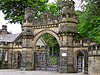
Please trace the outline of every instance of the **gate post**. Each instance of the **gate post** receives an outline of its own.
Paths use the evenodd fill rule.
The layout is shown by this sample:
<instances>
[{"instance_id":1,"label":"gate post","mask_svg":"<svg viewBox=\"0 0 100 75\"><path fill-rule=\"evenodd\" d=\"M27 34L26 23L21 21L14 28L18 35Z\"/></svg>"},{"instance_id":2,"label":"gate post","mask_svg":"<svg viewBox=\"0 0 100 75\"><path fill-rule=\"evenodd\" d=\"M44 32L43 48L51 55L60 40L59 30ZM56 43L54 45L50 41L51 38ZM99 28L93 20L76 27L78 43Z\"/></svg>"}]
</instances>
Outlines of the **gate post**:
<instances>
[{"instance_id":1,"label":"gate post","mask_svg":"<svg viewBox=\"0 0 100 75\"><path fill-rule=\"evenodd\" d=\"M22 57L21 68L25 70L26 68L26 70L30 70L33 69L34 60L32 59L34 58L33 53L34 55L32 48L33 50L32 46L33 34L32 24L33 24L32 20L33 16L32 15L33 11L32 8L27 8L25 11L25 18L23 22L22 29L22 49L23 47L22 52Z\"/></svg>"},{"instance_id":2,"label":"gate post","mask_svg":"<svg viewBox=\"0 0 100 75\"><path fill-rule=\"evenodd\" d=\"M62 3L62 7L63 5L62 9L62 13L61 17L62 15L61 20L59 28L60 26L59 30L60 28L59 33L60 36L59 37L61 42L60 53L60 72L71 72L69 73L73 72L71 73L75 72L75 68L74 53L74 48L73 50L74 47L73 42L74 36L77 32L77 22L78 24L76 16L74 13L75 12L74 8L74 4L75 4L73 0L68 1L70 0L63 0Z\"/></svg>"},{"instance_id":3,"label":"gate post","mask_svg":"<svg viewBox=\"0 0 100 75\"><path fill-rule=\"evenodd\" d=\"M75 72L74 60L74 56L73 45L73 38L74 34L72 33L68 33L64 34L64 33L60 35L60 38L63 38L62 41L61 45L62 45L60 48L60 70L59 71L63 73L68 72L70 73L73 72L71 73ZM60 39L60 40L61 40L62 39Z\"/></svg>"}]
</instances>

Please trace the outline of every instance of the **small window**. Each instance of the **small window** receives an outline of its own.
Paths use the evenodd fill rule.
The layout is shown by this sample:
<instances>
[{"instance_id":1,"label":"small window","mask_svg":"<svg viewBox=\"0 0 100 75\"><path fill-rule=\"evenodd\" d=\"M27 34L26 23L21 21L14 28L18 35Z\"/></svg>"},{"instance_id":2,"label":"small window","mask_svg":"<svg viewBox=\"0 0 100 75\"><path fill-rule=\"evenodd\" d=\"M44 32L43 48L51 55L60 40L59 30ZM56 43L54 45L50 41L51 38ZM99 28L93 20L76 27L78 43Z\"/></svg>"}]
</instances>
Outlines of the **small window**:
<instances>
[{"instance_id":1,"label":"small window","mask_svg":"<svg viewBox=\"0 0 100 75\"><path fill-rule=\"evenodd\" d=\"M30 32L30 30L27 30L27 32Z\"/></svg>"}]
</instances>

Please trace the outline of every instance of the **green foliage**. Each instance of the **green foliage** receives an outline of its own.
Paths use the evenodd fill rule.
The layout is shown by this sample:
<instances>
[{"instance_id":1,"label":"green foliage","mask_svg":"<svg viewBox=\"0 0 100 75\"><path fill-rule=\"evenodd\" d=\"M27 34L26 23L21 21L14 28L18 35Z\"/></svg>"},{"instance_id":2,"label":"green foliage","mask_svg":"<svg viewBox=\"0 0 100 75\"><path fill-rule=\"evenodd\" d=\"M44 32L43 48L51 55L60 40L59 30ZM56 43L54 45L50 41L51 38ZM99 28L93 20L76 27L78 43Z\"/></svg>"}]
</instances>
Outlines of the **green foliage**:
<instances>
[{"instance_id":1,"label":"green foliage","mask_svg":"<svg viewBox=\"0 0 100 75\"><path fill-rule=\"evenodd\" d=\"M16 23L17 22L21 24L24 18L24 16L25 8L30 7L31 7L35 9L35 14L36 12L35 16L41 16L39 15L43 12L50 12L52 15L57 16L61 13L59 13L59 8L57 4L52 3L48 3L48 0L0 0L0 10L2 10L2 11L5 15L5 20L9 20L10 23Z\"/></svg>"},{"instance_id":2,"label":"green foliage","mask_svg":"<svg viewBox=\"0 0 100 75\"><path fill-rule=\"evenodd\" d=\"M98 42L99 44L100 42L100 37L99 39L100 33L100 8L99 10L100 6L100 1L96 0L87 0L87 3L85 7L85 10L78 12L77 11L79 23L78 24L78 30L83 37L88 37Z\"/></svg>"},{"instance_id":3,"label":"green foliage","mask_svg":"<svg viewBox=\"0 0 100 75\"><path fill-rule=\"evenodd\" d=\"M59 6L55 3L49 3L48 5L47 3L45 10L49 12L53 15L55 16L59 16L60 14Z\"/></svg>"},{"instance_id":4,"label":"green foliage","mask_svg":"<svg viewBox=\"0 0 100 75\"><path fill-rule=\"evenodd\" d=\"M37 11L43 11L45 6L48 1L49 0L0 0L0 10L2 10L2 11L5 15L5 20L9 20L10 23L16 23L17 22L22 23L22 21L24 17L25 8L30 7L37 9L35 10ZM43 10L41 10L40 9L41 7Z\"/></svg>"},{"instance_id":5,"label":"green foliage","mask_svg":"<svg viewBox=\"0 0 100 75\"><path fill-rule=\"evenodd\" d=\"M55 65L59 64L58 63L57 57L55 56L51 56L49 57L50 63L50 64Z\"/></svg>"},{"instance_id":6,"label":"green foliage","mask_svg":"<svg viewBox=\"0 0 100 75\"><path fill-rule=\"evenodd\" d=\"M54 53L58 53L59 51L59 45L55 37L49 34L44 34L42 37L43 39L50 48L51 46L53 50L54 48Z\"/></svg>"}]
</instances>

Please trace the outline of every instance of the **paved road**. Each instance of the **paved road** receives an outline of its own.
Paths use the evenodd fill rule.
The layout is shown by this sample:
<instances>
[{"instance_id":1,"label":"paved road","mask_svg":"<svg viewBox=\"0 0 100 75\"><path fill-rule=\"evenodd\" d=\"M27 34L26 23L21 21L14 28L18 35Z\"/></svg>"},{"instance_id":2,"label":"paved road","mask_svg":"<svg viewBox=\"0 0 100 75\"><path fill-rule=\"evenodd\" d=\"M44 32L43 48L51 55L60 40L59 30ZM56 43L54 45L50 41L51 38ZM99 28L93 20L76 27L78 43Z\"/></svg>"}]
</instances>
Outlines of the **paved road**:
<instances>
[{"instance_id":1,"label":"paved road","mask_svg":"<svg viewBox=\"0 0 100 75\"><path fill-rule=\"evenodd\" d=\"M47 71L49 72L45 71L24 71L12 70L0 70L0 75L86 75L88 74L78 73L61 73L53 72Z\"/></svg>"}]
</instances>

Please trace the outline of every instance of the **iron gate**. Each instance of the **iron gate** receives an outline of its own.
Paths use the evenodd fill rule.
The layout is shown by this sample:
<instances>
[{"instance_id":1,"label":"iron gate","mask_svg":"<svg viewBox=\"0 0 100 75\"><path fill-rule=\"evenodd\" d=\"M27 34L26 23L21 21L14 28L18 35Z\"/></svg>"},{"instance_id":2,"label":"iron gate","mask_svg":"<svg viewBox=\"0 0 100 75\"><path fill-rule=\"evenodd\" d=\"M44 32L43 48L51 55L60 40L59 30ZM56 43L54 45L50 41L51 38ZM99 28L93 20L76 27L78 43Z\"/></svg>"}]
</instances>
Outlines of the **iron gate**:
<instances>
[{"instance_id":1,"label":"iron gate","mask_svg":"<svg viewBox=\"0 0 100 75\"><path fill-rule=\"evenodd\" d=\"M42 51L38 51L36 52L35 53L35 70L39 70L50 71L58 71L59 65L59 54L57 54L52 56L48 53L50 52Z\"/></svg>"}]
</instances>

